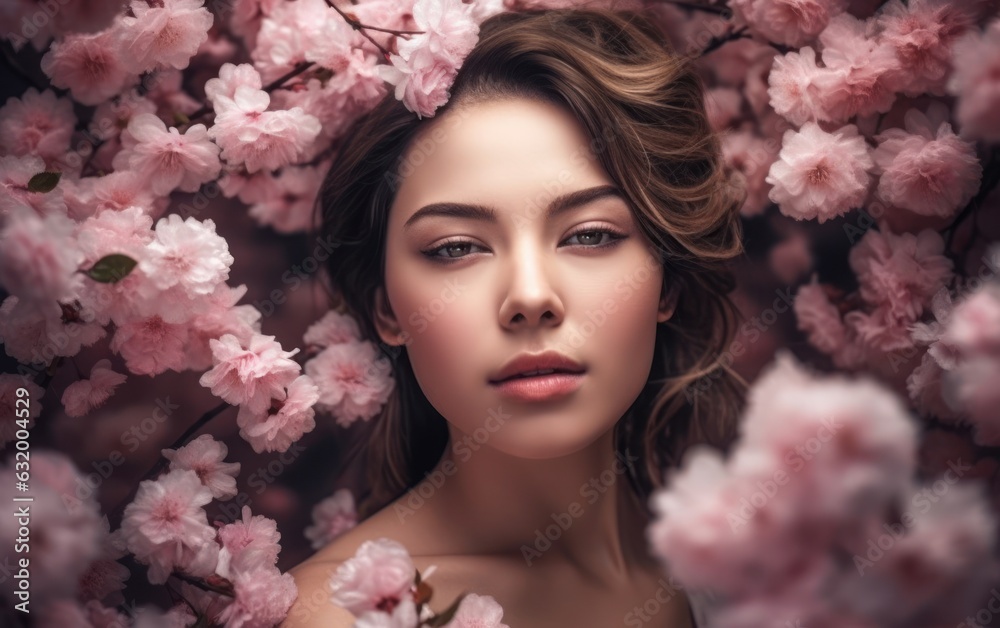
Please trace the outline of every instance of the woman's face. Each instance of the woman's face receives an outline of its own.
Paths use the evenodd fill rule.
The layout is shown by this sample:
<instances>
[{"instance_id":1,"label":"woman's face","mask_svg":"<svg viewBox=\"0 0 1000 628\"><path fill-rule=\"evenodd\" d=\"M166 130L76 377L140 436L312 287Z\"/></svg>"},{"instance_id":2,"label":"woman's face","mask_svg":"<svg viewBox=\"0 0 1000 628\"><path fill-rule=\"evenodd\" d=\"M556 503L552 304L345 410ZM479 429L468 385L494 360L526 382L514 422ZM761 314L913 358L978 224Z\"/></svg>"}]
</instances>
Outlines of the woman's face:
<instances>
[{"instance_id":1,"label":"woman's face","mask_svg":"<svg viewBox=\"0 0 1000 628\"><path fill-rule=\"evenodd\" d=\"M614 183L597 160L595 146L573 114L553 104L519 99L476 104L442 114L411 144L388 221L384 294L392 311L386 311L378 298L377 326L384 342L405 345L416 377L429 402L460 432L474 437L477 444L524 458L551 458L572 453L593 442L615 424L641 392L650 372L657 322L669 319L674 305L661 297L662 270L623 197L614 193ZM538 402L506 395L489 380L516 355L555 350L585 367L573 392ZM553 201L594 188L556 212L548 211ZM475 212L457 205L483 206L489 210Z\"/></svg>"}]
</instances>

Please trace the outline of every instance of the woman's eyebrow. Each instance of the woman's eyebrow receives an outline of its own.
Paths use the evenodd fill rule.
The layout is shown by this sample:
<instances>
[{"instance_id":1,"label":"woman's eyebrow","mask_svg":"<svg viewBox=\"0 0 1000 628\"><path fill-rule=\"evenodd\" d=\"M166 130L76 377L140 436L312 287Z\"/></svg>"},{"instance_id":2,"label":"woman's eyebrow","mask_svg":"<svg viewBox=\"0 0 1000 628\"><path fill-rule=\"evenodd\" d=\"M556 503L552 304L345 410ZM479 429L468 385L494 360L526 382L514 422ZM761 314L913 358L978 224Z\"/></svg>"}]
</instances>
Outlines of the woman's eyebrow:
<instances>
[{"instance_id":1,"label":"woman's eyebrow","mask_svg":"<svg viewBox=\"0 0 1000 628\"><path fill-rule=\"evenodd\" d=\"M408 228L420 219L432 216L445 216L478 220L493 223L497 223L497 212L493 207L483 205L448 202L440 202L426 205L412 214L403 225L404 229ZM545 213L547 218L551 218L559 214L608 196L613 196L624 199L621 191L616 185L603 185L574 191L557 197L549 204Z\"/></svg>"}]
</instances>

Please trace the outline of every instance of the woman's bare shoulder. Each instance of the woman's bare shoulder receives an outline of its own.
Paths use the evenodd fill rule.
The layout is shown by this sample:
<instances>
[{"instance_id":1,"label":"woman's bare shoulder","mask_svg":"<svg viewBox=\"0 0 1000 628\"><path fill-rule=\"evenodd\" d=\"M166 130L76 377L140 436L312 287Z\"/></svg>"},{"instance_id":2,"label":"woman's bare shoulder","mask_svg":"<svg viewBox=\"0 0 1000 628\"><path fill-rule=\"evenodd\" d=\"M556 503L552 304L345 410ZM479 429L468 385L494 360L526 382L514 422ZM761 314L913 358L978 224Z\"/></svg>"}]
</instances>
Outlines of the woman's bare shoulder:
<instances>
[{"instance_id":1,"label":"woman's bare shoulder","mask_svg":"<svg viewBox=\"0 0 1000 628\"><path fill-rule=\"evenodd\" d=\"M298 591L298 596L281 628L336 628L352 626L355 618L350 612L335 605L331 599L330 579L341 563L353 557L362 544L366 541L384 537L399 542L412 553L416 550L414 543L419 537L419 531L394 521L394 516L389 509L383 509L342 534L308 558L288 571L294 578Z\"/></svg>"}]
</instances>

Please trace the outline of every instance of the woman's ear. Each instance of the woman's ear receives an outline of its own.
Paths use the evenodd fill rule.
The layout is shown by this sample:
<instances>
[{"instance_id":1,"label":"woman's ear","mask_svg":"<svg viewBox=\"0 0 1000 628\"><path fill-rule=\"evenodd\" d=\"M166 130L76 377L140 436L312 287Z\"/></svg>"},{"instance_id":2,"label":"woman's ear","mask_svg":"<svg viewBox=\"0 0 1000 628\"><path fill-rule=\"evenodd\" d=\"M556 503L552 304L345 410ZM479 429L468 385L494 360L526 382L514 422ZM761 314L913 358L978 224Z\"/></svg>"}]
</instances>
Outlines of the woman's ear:
<instances>
[{"instance_id":1,"label":"woman's ear","mask_svg":"<svg viewBox=\"0 0 1000 628\"><path fill-rule=\"evenodd\" d=\"M657 319L658 323L667 322L673 315L676 308L679 296L679 285L674 283L663 290L659 306Z\"/></svg>"},{"instance_id":2,"label":"woman's ear","mask_svg":"<svg viewBox=\"0 0 1000 628\"><path fill-rule=\"evenodd\" d=\"M387 298L383 286L377 286L374 298L374 324L379 335L382 341L387 344L393 346L404 344L405 339Z\"/></svg>"}]
</instances>

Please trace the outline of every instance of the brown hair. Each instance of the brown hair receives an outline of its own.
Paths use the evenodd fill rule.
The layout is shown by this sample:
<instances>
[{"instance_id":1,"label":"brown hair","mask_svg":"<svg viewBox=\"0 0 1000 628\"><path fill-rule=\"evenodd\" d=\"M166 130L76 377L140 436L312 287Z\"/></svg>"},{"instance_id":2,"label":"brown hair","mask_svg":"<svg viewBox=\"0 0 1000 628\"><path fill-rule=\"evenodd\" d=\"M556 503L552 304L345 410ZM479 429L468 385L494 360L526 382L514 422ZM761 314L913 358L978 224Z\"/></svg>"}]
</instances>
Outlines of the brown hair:
<instances>
[{"instance_id":1,"label":"brown hair","mask_svg":"<svg viewBox=\"0 0 1000 628\"><path fill-rule=\"evenodd\" d=\"M500 13L481 23L479 40L458 71L449 101L436 115L480 101L508 98L540 98L566 106L586 128L601 164L624 193L643 232L653 244L664 269L664 289L679 288L679 301L672 319L658 326L652 369L646 386L615 428L615 449L639 455L644 464L629 469L629 481L644 503L690 444L705 443L723 448L730 445L745 386L723 358L736 328L737 311L728 295L735 285L725 262L743 252L738 211L744 192L730 184L722 168L719 140L709 126L704 109L704 87L690 59L673 52L656 26L641 13L630 11L563 9ZM392 362L396 388L374 425L366 452L371 486L360 515L371 514L420 482L439 460L448 440L447 424L419 389L405 350L382 344L374 327L375 287L384 285L385 231L400 166L411 142L426 124L389 94L357 123L345 140L321 187L322 235L337 244L327 264L339 308L357 318L365 338L377 344Z\"/></svg>"}]
</instances>

